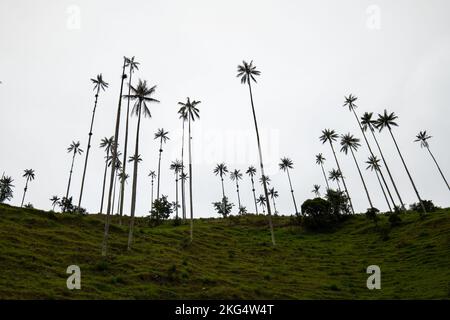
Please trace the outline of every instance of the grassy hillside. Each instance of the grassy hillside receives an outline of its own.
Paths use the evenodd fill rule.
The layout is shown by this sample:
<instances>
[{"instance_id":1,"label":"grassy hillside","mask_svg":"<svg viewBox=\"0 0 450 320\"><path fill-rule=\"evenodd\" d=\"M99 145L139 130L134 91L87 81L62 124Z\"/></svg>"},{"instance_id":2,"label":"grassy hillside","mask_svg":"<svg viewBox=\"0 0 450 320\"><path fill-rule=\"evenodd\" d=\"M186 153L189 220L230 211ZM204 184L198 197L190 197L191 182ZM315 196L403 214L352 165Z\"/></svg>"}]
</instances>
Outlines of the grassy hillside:
<instances>
[{"instance_id":1,"label":"grassy hillside","mask_svg":"<svg viewBox=\"0 0 450 320\"><path fill-rule=\"evenodd\" d=\"M115 216L111 229L110 254L107 259L102 259L100 253L105 216L90 215L86 216L50 213L31 209L22 209L0 205L0 299L28 299L32 298L55 299L183 299L211 298L218 299L330 299L429 298L448 299L450 294L450 210L443 210L428 215L425 220L420 220L417 213L402 214L402 226L389 230L386 216L381 218L381 228L377 229L363 216L350 217L337 231L330 233L312 233L290 224L289 217L275 217L277 246L272 248L266 222L264 216L247 216L234 219L201 219L195 221L195 239L191 245L188 241L188 225L174 226L170 223L153 228L146 225L144 220L138 219L133 250L126 252L127 226L119 226ZM73 264L79 265L82 273L82 289L70 291L66 288L66 267ZM366 285L366 267L372 264L381 266L381 290L367 290Z\"/></svg>"}]
</instances>

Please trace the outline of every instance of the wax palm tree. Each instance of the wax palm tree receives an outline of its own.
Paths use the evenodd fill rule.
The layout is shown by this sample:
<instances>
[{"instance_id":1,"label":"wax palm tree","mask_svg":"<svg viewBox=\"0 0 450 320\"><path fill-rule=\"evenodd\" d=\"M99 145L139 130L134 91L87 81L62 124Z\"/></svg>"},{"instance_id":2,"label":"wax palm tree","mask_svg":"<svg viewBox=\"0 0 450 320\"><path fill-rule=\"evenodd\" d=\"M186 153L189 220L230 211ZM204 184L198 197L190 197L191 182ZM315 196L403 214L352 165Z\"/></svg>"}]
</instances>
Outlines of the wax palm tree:
<instances>
[{"instance_id":1,"label":"wax palm tree","mask_svg":"<svg viewBox=\"0 0 450 320\"><path fill-rule=\"evenodd\" d=\"M358 171L364 187L370 206L370 208L374 208L366 185L365 181L361 172L357 161L354 153L361 145L359 142L360 140L349 133L348 134L342 135L341 136L341 152L343 152L347 155L349 150L350 150Z\"/></svg>"},{"instance_id":2,"label":"wax palm tree","mask_svg":"<svg viewBox=\"0 0 450 320\"><path fill-rule=\"evenodd\" d=\"M50 201L52 202L52 208L53 212L55 210L55 206L59 204L60 199L61 200L58 196L54 195L54 197L53 195L51 199L50 197Z\"/></svg>"},{"instance_id":3,"label":"wax palm tree","mask_svg":"<svg viewBox=\"0 0 450 320\"><path fill-rule=\"evenodd\" d=\"M242 84L248 84L249 91L251 104L254 123L256 133L260 164L261 176L264 176L264 170L262 154L261 146L258 127L252 93L251 82L252 81L256 82L255 77L260 75L260 71L256 70L256 66L253 65L253 60L249 63L243 60L243 64L238 66L238 70L237 77L240 77ZM263 183L264 194L266 198L267 207L269 219L269 226L272 240L272 244L275 245L275 238L273 229L273 225L271 215L271 210L269 200L268 190L267 185Z\"/></svg>"},{"instance_id":4,"label":"wax palm tree","mask_svg":"<svg viewBox=\"0 0 450 320\"><path fill-rule=\"evenodd\" d=\"M323 131L322 129L322 134L319 138L322 143L324 144L327 142L329 142L331 148L338 168L338 171L341 175L341 177L347 197L353 214L354 214L354 210L350 195L349 194L339 163L335 152L333 142L337 141L338 135L335 131L335 130L328 129L324 129Z\"/></svg>"},{"instance_id":5,"label":"wax palm tree","mask_svg":"<svg viewBox=\"0 0 450 320\"><path fill-rule=\"evenodd\" d=\"M272 188L269 189L269 196L271 197L274 208L274 214L278 214L278 212L276 208L276 204L275 199L279 197L278 191L275 190L273 186Z\"/></svg>"},{"instance_id":6,"label":"wax palm tree","mask_svg":"<svg viewBox=\"0 0 450 320\"><path fill-rule=\"evenodd\" d=\"M114 180L113 191L113 195L112 208L111 212L114 213L116 194L116 188L117 180L120 176L122 165L121 161L119 160L118 159L115 163L116 168L115 171L116 171L116 175ZM119 152L118 157L122 154L120 153ZM112 164L111 162L110 165Z\"/></svg>"},{"instance_id":7,"label":"wax palm tree","mask_svg":"<svg viewBox=\"0 0 450 320\"><path fill-rule=\"evenodd\" d=\"M139 69L139 62L135 61L134 55L132 58L125 57L125 66L128 67L128 77L129 75L128 87L127 108L126 119L125 132L124 145L122 170L124 175L126 175L126 167L128 152L128 137L129 127L130 109L130 105L131 97L130 99L131 92L132 76L134 71ZM120 204L119 206L120 216L123 216L124 197L125 187L125 180L121 181L120 190Z\"/></svg>"},{"instance_id":8,"label":"wax palm tree","mask_svg":"<svg viewBox=\"0 0 450 320\"><path fill-rule=\"evenodd\" d=\"M252 191L254 199L256 214L258 214L258 209L256 196L254 182L254 177L256 174L256 168L253 166L249 166L246 172L250 177L252 186Z\"/></svg>"},{"instance_id":9,"label":"wax palm tree","mask_svg":"<svg viewBox=\"0 0 450 320\"><path fill-rule=\"evenodd\" d=\"M228 173L228 169L225 163L219 163L221 164L217 164L213 171L213 172L217 177L217 174L220 178L221 179L222 193L223 198L225 198L224 185L224 181L223 177Z\"/></svg>"},{"instance_id":10,"label":"wax palm tree","mask_svg":"<svg viewBox=\"0 0 450 320\"><path fill-rule=\"evenodd\" d=\"M327 186L327 189L329 189L329 185L328 180L325 173L324 167L323 165L326 159L323 157L322 153L318 153L320 154L316 155L316 164L320 165L322 170L323 175Z\"/></svg>"},{"instance_id":11,"label":"wax palm tree","mask_svg":"<svg viewBox=\"0 0 450 320\"><path fill-rule=\"evenodd\" d=\"M185 123L188 119L188 115L185 108L181 107L178 111L179 117L181 119L182 123L182 140L181 155L181 159L182 167L180 176L181 184L181 191L182 205L181 205L183 221L184 220L186 219L186 211L185 190L185 183L186 179L182 179L182 177L186 176L184 170L184 156L185 134Z\"/></svg>"},{"instance_id":12,"label":"wax palm tree","mask_svg":"<svg viewBox=\"0 0 450 320\"><path fill-rule=\"evenodd\" d=\"M239 180L242 180L242 175L241 171L236 169L230 173L230 178L231 180L236 182L236 186L238 201L238 207L240 211L241 209L241 205L239 189Z\"/></svg>"},{"instance_id":13,"label":"wax palm tree","mask_svg":"<svg viewBox=\"0 0 450 320\"><path fill-rule=\"evenodd\" d=\"M416 135L416 140L413 141L418 142L420 142L421 147L423 147L427 149L435 163L448 189L450 190L449 184L448 183L439 165L431 151L429 147L429 144L427 140L431 138L426 132L427 131L420 131L419 134Z\"/></svg>"},{"instance_id":14,"label":"wax palm tree","mask_svg":"<svg viewBox=\"0 0 450 320\"><path fill-rule=\"evenodd\" d=\"M78 153L80 156L83 151L80 147L80 143L79 141L75 143L73 140L72 142L67 149L68 153L72 153L73 154L72 159L70 172L69 176L68 185L65 198L68 198L69 194L70 187L71 183L71 178L72 176L74 163L75 157Z\"/></svg>"},{"instance_id":15,"label":"wax palm tree","mask_svg":"<svg viewBox=\"0 0 450 320\"><path fill-rule=\"evenodd\" d=\"M102 74L98 74L100 75L97 75L96 79L91 79L91 80L94 84L94 91L96 90L94 107L93 109L90 126L90 130L88 136L88 142L85 156L85 160L82 178L80 194L79 198L78 207L79 209L81 206L81 204L83 193L84 184L90 149L91 148L91 144L92 133L95 115L98 99L99 94L101 90L105 91L109 84L103 80Z\"/></svg>"},{"instance_id":16,"label":"wax palm tree","mask_svg":"<svg viewBox=\"0 0 450 320\"><path fill-rule=\"evenodd\" d=\"M35 178L35 171L32 169L25 169L24 172L23 177L27 178L26 179L26 183L24 188L23 199L22 197L21 207L23 207L23 205L25 197L28 187L28 182L34 180Z\"/></svg>"},{"instance_id":17,"label":"wax palm tree","mask_svg":"<svg viewBox=\"0 0 450 320\"><path fill-rule=\"evenodd\" d=\"M269 186L271 181L270 177L266 176L267 175L262 175L259 180L259 181L261 184L262 185L267 184L265 185Z\"/></svg>"},{"instance_id":18,"label":"wax palm tree","mask_svg":"<svg viewBox=\"0 0 450 320\"><path fill-rule=\"evenodd\" d=\"M335 169L331 169L333 170L329 171L329 179L333 181L336 181L338 188L339 191L342 192L340 187L339 180L340 179L342 178L341 172Z\"/></svg>"},{"instance_id":19,"label":"wax palm tree","mask_svg":"<svg viewBox=\"0 0 450 320\"><path fill-rule=\"evenodd\" d=\"M188 176L186 172L183 172L184 168L183 170L184 165L183 165L181 174L180 175L182 194L182 199L186 197L183 196L184 192L184 186L188 178ZM184 211L183 214L183 220L186 220L186 211ZM183 206L182 207L183 209Z\"/></svg>"},{"instance_id":20,"label":"wax palm tree","mask_svg":"<svg viewBox=\"0 0 450 320\"><path fill-rule=\"evenodd\" d=\"M161 128L155 133L154 138L155 140L158 139L160 140L159 157L158 165L157 184L157 199L159 199L160 189L160 179L161 175L160 171L161 157L163 150L162 148L163 144L164 143L165 143L171 138L167 137L169 132L163 130L165 129Z\"/></svg>"},{"instance_id":21,"label":"wax palm tree","mask_svg":"<svg viewBox=\"0 0 450 320\"><path fill-rule=\"evenodd\" d=\"M313 190L310 192L314 193L316 197L320 197L320 185L314 184L313 186Z\"/></svg>"},{"instance_id":22,"label":"wax palm tree","mask_svg":"<svg viewBox=\"0 0 450 320\"><path fill-rule=\"evenodd\" d=\"M364 131L368 131L366 130L369 129L376 144L384 165L389 176L391 182L393 186L402 208L403 208L404 210L405 206L399 192L392 175L381 148L376 138L375 133L376 120L372 120L373 112L365 112L361 118L361 123ZM381 170L379 172L384 182L387 191L394 206L396 206L392 196L389 188L385 180Z\"/></svg>"},{"instance_id":23,"label":"wax palm tree","mask_svg":"<svg viewBox=\"0 0 450 320\"><path fill-rule=\"evenodd\" d=\"M202 102L200 101L192 100L192 102L188 96L186 103L180 102L177 103L181 106L180 111L181 114L186 114L188 121L188 140L189 162L189 178L190 200L190 240L193 241L193 215L194 217L193 208L193 200L192 177L192 159L191 144L192 140L191 131L191 123L200 118L199 114L199 110L196 106Z\"/></svg>"},{"instance_id":24,"label":"wax palm tree","mask_svg":"<svg viewBox=\"0 0 450 320\"><path fill-rule=\"evenodd\" d=\"M150 171L148 175L150 177L151 181L151 204L150 213L153 209L153 202L154 186L154 179L157 177L155 171Z\"/></svg>"},{"instance_id":25,"label":"wax palm tree","mask_svg":"<svg viewBox=\"0 0 450 320\"><path fill-rule=\"evenodd\" d=\"M265 196L261 194L257 199L257 203L261 206L263 210L263 214L265 214L266 201L266 197Z\"/></svg>"},{"instance_id":26,"label":"wax palm tree","mask_svg":"<svg viewBox=\"0 0 450 320\"><path fill-rule=\"evenodd\" d=\"M385 128L387 128L393 140L395 145L403 164L417 197L424 213L426 213L425 208L418 191L410 173L408 169L401 153L398 145L393 134L392 129L393 126L398 126L398 124L394 121L398 118L393 112L389 114L385 108L383 115L378 114L378 118L376 121L376 128L381 132Z\"/></svg>"},{"instance_id":27,"label":"wax palm tree","mask_svg":"<svg viewBox=\"0 0 450 320\"><path fill-rule=\"evenodd\" d=\"M100 213L103 213L104 193L105 193L106 179L107 175L108 163L110 157L110 153L113 146L114 141L114 137L113 136L109 137L111 138L105 137L102 139L100 144L100 148L104 148L106 153L105 162L104 175L103 180L102 193L101 202Z\"/></svg>"},{"instance_id":28,"label":"wax palm tree","mask_svg":"<svg viewBox=\"0 0 450 320\"><path fill-rule=\"evenodd\" d=\"M176 212L176 218L178 221L178 206L179 208L178 201L178 185L179 175L181 171L182 167L182 164L180 160L176 160L172 162L170 168L172 170L174 170L175 175L176 193L176 202L175 200L176 206L175 205Z\"/></svg>"},{"instance_id":29,"label":"wax palm tree","mask_svg":"<svg viewBox=\"0 0 450 320\"><path fill-rule=\"evenodd\" d=\"M293 189L289 172L289 169L293 169L293 161L290 159L286 157L282 158L280 163L279 164L279 169L287 173L288 181L289 181L290 191L292 196L293 204L294 202L295 214L297 215L299 214L298 211L295 198Z\"/></svg>"},{"instance_id":30,"label":"wax palm tree","mask_svg":"<svg viewBox=\"0 0 450 320\"><path fill-rule=\"evenodd\" d=\"M129 175L124 172L123 169L123 165L122 163L122 167L118 175L120 185L125 184L126 184L129 177ZM119 192L119 203L117 211L117 215L118 213L120 215L120 203L124 202L122 200L123 196L121 192ZM122 225L122 220L121 218L122 216L119 216L119 224Z\"/></svg>"},{"instance_id":31,"label":"wax palm tree","mask_svg":"<svg viewBox=\"0 0 450 320\"><path fill-rule=\"evenodd\" d=\"M0 180L0 203L11 200L13 197L13 192L12 188L14 188L14 185L12 184L14 180L9 176L5 176L3 173L2 176Z\"/></svg>"},{"instance_id":32,"label":"wax palm tree","mask_svg":"<svg viewBox=\"0 0 450 320\"><path fill-rule=\"evenodd\" d=\"M375 171L376 175L386 201L388 205L389 211L392 212L392 209L390 203L388 199L382 183L381 182L380 177L378 173L379 172L381 173L381 167L379 163L380 160L375 156L369 156L368 161L365 162L368 164L366 170L370 169L371 171Z\"/></svg>"}]
</instances>

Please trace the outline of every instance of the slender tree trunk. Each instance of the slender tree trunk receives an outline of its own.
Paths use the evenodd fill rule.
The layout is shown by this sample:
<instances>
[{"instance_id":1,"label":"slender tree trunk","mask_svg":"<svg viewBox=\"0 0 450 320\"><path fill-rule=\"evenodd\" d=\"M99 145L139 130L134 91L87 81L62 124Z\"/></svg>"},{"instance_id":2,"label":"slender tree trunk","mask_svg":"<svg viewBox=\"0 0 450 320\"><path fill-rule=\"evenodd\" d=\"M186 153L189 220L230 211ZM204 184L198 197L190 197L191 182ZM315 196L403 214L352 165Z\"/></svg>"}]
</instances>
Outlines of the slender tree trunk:
<instances>
[{"instance_id":1,"label":"slender tree trunk","mask_svg":"<svg viewBox=\"0 0 450 320\"><path fill-rule=\"evenodd\" d=\"M353 214L355 214L352 202L346 185L342 170L341 169L335 152L334 147L331 141L330 140L330 145L336 162L340 175L341 173L341 177L344 187L345 191L349 201L351 209Z\"/></svg>"},{"instance_id":2,"label":"slender tree trunk","mask_svg":"<svg viewBox=\"0 0 450 320\"><path fill-rule=\"evenodd\" d=\"M117 178L117 174L114 180L113 193L112 209L111 214L114 214L115 203L116 193L116 188Z\"/></svg>"},{"instance_id":3,"label":"slender tree trunk","mask_svg":"<svg viewBox=\"0 0 450 320\"><path fill-rule=\"evenodd\" d=\"M224 185L224 180L221 174L221 182L222 190L223 198L225 198Z\"/></svg>"},{"instance_id":4,"label":"slender tree trunk","mask_svg":"<svg viewBox=\"0 0 450 320\"><path fill-rule=\"evenodd\" d=\"M160 191L160 172L161 156L163 151L162 146L162 136L160 142L159 156L158 167L157 184L157 199L159 199Z\"/></svg>"},{"instance_id":5,"label":"slender tree trunk","mask_svg":"<svg viewBox=\"0 0 450 320\"><path fill-rule=\"evenodd\" d=\"M24 191L21 204L21 207L23 207L23 205L25 197L27 191L29 178L27 176L26 183L26 184L24 188Z\"/></svg>"},{"instance_id":6,"label":"slender tree trunk","mask_svg":"<svg viewBox=\"0 0 450 320\"><path fill-rule=\"evenodd\" d=\"M183 178L181 181L181 187L182 207L182 216L183 220L186 220L186 209L185 190L185 179ZM185 121L182 117L182 145L181 160L182 164L181 171L181 176L184 177L184 150L185 138L184 139L185 131Z\"/></svg>"},{"instance_id":7,"label":"slender tree trunk","mask_svg":"<svg viewBox=\"0 0 450 320\"><path fill-rule=\"evenodd\" d=\"M256 214L258 215L259 214L258 211L257 201L256 198L255 189L253 177L251 177L252 189L255 205Z\"/></svg>"},{"instance_id":8,"label":"slender tree trunk","mask_svg":"<svg viewBox=\"0 0 450 320\"><path fill-rule=\"evenodd\" d=\"M251 102L253 116L256 134L257 138L257 142L259 154L260 165L263 184L264 192L266 200L267 207L268 213L269 226L271 235L272 243L274 245L276 245L273 227L272 219L271 215L271 211L267 187L267 184L264 178L265 174L264 175L264 170L262 154L258 127L257 123L255 110L253 101L252 92L250 81L250 79L248 79L248 83Z\"/></svg>"},{"instance_id":9,"label":"slender tree trunk","mask_svg":"<svg viewBox=\"0 0 450 320\"><path fill-rule=\"evenodd\" d=\"M153 202L154 186L154 181L152 177L151 184L151 207L150 212L152 212L153 208Z\"/></svg>"},{"instance_id":10,"label":"slender tree trunk","mask_svg":"<svg viewBox=\"0 0 450 320\"><path fill-rule=\"evenodd\" d=\"M191 117L189 117L189 129L188 127L189 135L189 178L190 198L190 240L192 243L193 239L193 201L192 178L192 164L191 143L191 139L192 141L191 132Z\"/></svg>"},{"instance_id":11,"label":"slender tree trunk","mask_svg":"<svg viewBox=\"0 0 450 320\"><path fill-rule=\"evenodd\" d=\"M98 99L100 89L100 85L98 85L97 91L95 97L95 101L91 119L90 130L88 140L87 148L86 152L84 168L82 178L80 194L79 198L78 207L79 209L81 206L81 204L84 186L85 176L87 168L89 153L91 147L91 143L92 133L95 115Z\"/></svg>"},{"instance_id":12,"label":"slender tree trunk","mask_svg":"<svg viewBox=\"0 0 450 320\"><path fill-rule=\"evenodd\" d=\"M396 207L396 204L389 189L390 188L386 188L387 191L390 199L394 208ZM387 186L387 183L385 179L382 170L381 172L381 168L376 169L378 170L379 175L380 175L385 186ZM391 207L389 205L389 207L391 211Z\"/></svg>"},{"instance_id":13,"label":"slender tree trunk","mask_svg":"<svg viewBox=\"0 0 450 320\"><path fill-rule=\"evenodd\" d=\"M374 207L371 200L366 184L359 166L355 156L352 148L350 146L350 150L357 168L359 174L365 190L370 206L370 208L372 208Z\"/></svg>"},{"instance_id":14,"label":"slender tree trunk","mask_svg":"<svg viewBox=\"0 0 450 320\"><path fill-rule=\"evenodd\" d=\"M141 108L141 102L139 102L139 112L136 136L135 155L133 175L132 195L131 204L131 216L129 230L128 244L127 249L130 251L133 238L134 219L135 215L136 199L137 182L138 170L138 166L139 144L139 135L141 116L142 111Z\"/></svg>"},{"instance_id":15,"label":"slender tree trunk","mask_svg":"<svg viewBox=\"0 0 450 320\"><path fill-rule=\"evenodd\" d=\"M175 179L176 185L176 220L178 220L178 171L176 174L176 181Z\"/></svg>"},{"instance_id":16,"label":"slender tree trunk","mask_svg":"<svg viewBox=\"0 0 450 320\"><path fill-rule=\"evenodd\" d=\"M290 177L289 170L287 167L286 170L289 182L290 188L291 193L295 209L295 213L298 217L298 211L295 198Z\"/></svg>"},{"instance_id":17,"label":"slender tree trunk","mask_svg":"<svg viewBox=\"0 0 450 320\"><path fill-rule=\"evenodd\" d=\"M73 171L74 162L75 156L76 155L74 151L74 153L72 159L71 167L69 176L68 185L66 193L66 199L68 198L69 194L70 187L71 183L71 179Z\"/></svg>"},{"instance_id":18,"label":"slender tree trunk","mask_svg":"<svg viewBox=\"0 0 450 320\"><path fill-rule=\"evenodd\" d=\"M390 180L393 186L397 196L400 202L402 209L405 209L405 206L403 201L400 195L396 185L389 168L385 159L382 151L377 139L376 138L373 127L371 126L369 126L370 129L373 137L376 143L377 147L379 151L384 164L387 172L390 178ZM394 202L391 195L391 199L393 203L395 203ZM381 169L380 172L381 174Z\"/></svg>"},{"instance_id":19,"label":"slender tree trunk","mask_svg":"<svg viewBox=\"0 0 450 320\"><path fill-rule=\"evenodd\" d=\"M387 204L390 212L392 212L392 209L390 205L389 199L388 199L382 183L379 176L378 171L378 169L375 169L376 176L381 188Z\"/></svg>"},{"instance_id":20,"label":"slender tree trunk","mask_svg":"<svg viewBox=\"0 0 450 320\"><path fill-rule=\"evenodd\" d=\"M109 154L109 150L108 148L105 164L104 175L103 180L102 195L101 200L101 204L100 213L103 213L103 209L104 197L106 182L108 163Z\"/></svg>"},{"instance_id":21,"label":"slender tree trunk","mask_svg":"<svg viewBox=\"0 0 450 320\"><path fill-rule=\"evenodd\" d=\"M274 208L274 214L277 214L278 213L276 207L275 198L272 198L272 200Z\"/></svg>"},{"instance_id":22,"label":"slender tree trunk","mask_svg":"<svg viewBox=\"0 0 450 320\"><path fill-rule=\"evenodd\" d=\"M118 107L117 111L116 120L115 133L112 153L110 182L109 186L108 201L107 211L105 225L104 237L102 247L102 256L105 256L107 252L107 245L109 234L110 215L111 211L111 206L113 183L115 173L115 169L117 156L117 150L119 133L120 123L121 107L123 88L123 82L126 77L125 72L126 60L124 56L124 61L123 65L121 83L120 93Z\"/></svg>"},{"instance_id":23,"label":"slender tree trunk","mask_svg":"<svg viewBox=\"0 0 450 320\"><path fill-rule=\"evenodd\" d=\"M236 178L236 185L237 191L238 203L239 209L238 213L240 211L241 205L240 197L239 188L238 181Z\"/></svg>"},{"instance_id":24,"label":"slender tree trunk","mask_svg":"<svg viewBox=\"0 0 450 320\"><path fill-rule=\"evenodd\" d=\"M393 140L397 150L399 154L405 169L412 185L421 206L424 214L426 214L426 210L420 196L413 180L408 169L401 153L394 136L393 135L392 130L388 127L390 134Z\"/></svg>"},{"instance_id":25,"label":"slender tree trunk","mask_svg":"<svg viewBox=\"0 0 450 320\"><path fill-rule=\"evenodd\" d=\"M447 187L447 189L449 189L450 190L449 184L448 183L439 165L438 164L438 163L435 158L428 146L427 145L427 150L428 150L438 169Z\"/></svg>"},{"instance_id":26,"label":"slender tree trunk","mask_svg":"<svg viewBox=\"0 0 450 320\"><path fill-rule=\"evenodd\" d=\"M327 190L329 189L329 185L328 180L326 176L325 171L322 163L321 166L321 167L325 181L326 181L327 189Z\"/></svg>"}]
</instances>

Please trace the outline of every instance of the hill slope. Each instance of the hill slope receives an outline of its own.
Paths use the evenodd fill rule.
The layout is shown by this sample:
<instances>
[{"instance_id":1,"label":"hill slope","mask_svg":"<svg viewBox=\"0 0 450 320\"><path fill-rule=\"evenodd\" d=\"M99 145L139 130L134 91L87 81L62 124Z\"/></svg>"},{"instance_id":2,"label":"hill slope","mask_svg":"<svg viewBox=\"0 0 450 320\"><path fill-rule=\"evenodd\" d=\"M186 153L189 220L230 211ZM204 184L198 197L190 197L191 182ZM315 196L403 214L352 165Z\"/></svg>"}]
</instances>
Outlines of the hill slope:
<instances>
[{"instance_id":1,"label":"hill slope","mask_svg":"<svg viewBox=\"0 0 450 320\"><path fill-rule=\"evenodd\" d=\"M101 259L100 252L104 222L104 216L93 215L85 216L51 213L30 209L23 209L0 205L0 299L28 299L32 298L55 299L209 299L330 299L429 298L448 299L450 294L450 210L444 210L431 214L424 220L420 220L417 213L402 214L402 226L389 230L387 218L383 216L380 230L362 216L353 216L334 233L311 233L289 223L289 218L279 217L274 219L277 245L272 248L266 222L264 216L248 216L232 219L201 219L195 221L194 243L188 245L188 225L174 226L170 223L155 227L148 227L143 219L138 219L133 250L126 252L127 225L119 226L115 216L111 227L110 254L107 259ZM381 267L381 290L367 290L366 285L366 267L373 264ZM66 267L77 264L81 269L81 290L67 290L66 285Z\"/></svg>"}]
</instances>

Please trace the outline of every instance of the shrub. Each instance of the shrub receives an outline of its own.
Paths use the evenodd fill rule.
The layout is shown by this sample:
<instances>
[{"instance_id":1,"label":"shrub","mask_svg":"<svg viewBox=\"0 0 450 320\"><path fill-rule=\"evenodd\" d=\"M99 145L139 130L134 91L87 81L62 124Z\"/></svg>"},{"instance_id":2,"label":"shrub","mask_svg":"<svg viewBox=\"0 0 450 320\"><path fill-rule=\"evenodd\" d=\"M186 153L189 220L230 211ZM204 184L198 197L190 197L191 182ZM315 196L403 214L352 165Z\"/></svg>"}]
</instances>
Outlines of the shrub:
<instances>
[{"instance_id":1,"label":"shrub","mask_svg":"<svg viewBox=\"0 0 450 320\"><path fill-rule=\"evenodd\" d=\"M29 209L34 209L34 206L30 203L26 203L28 204L24 205L24 208Z\"/></svg>"},{"instance_id":2,"label":"shrub","mask_svg":"<svg viewBox=\"0 0 450 320\"><path fill-rule=\"evenodd\" d=\"M170 215L173 211L172 204L167 200L167 196L163 195L162 195L160 199L156 199L153 204L153 208L150 215L150 224L153 225L158 225L162 223L162 221L168 219Z\"/></svg>"},{"instance_id":3,"label":"shrub","mask_svg":"<svg viewBox=\"0 0 450 320\"><path fill-rule=\"evenodd\" d=\"M399 213L397 212L392 212L394 213L390 213L389 216L388 220L390 223L391 227L394 227L400 224L401 223L401 219Z\"/></svg>"},{"instance_id":4,"label":"shrub","mask_svg":"<svg viewBox=\"0 0 450 320\"><path fill-rule=\"evenodd\" d=\"M325 196L326 200L330 203L331 207L332 214L336 216L346 215L350 213L350 207L348 199L344 192L331 189L328 189L326 194Z\"/></svg>"},{"instance_id":5,"label":"shrub","mask_svg":"<svg viewBox=\"0 0 450 320\"><path fill-rule=\"evenodd\" d=\"M301 211L304 216L303 220L306 227L313 229L329 228L336 224L338 220L337 215L334 215L330 201L320 198L316 198L314 199L309 199L304 202L301 207Z\"/></svg>"},{"instance_id":6,"label":"shrub","mask_svg":"<svg viewBox=\"0 0 450 320\"><path fill-rule=\"evenodd\" d=\"M1 179L0 180L0 203L11 200L13 197L13 192L12 188L14 187L12 184L13 180L11 177L2 175Z\"/></svg>"},{"instance_id":7,"label":"shrub","mask_svg":"<svg viewBox=\"0 0 450 320\"><path fill-rule=\"evenodd\" d=\"M222 201L218 202L213 202L214 209L225 218L229 215L234 205L233 203L228 202L228 198L227 197L223 197Z\"/></svg>"},{"instance_id":8,"label":"shrub","mask_svg":"<svg viewBox=\"0 0 450 320\"><path fill-rule=\"evenodd\" d=\"M375 225L376 227L379 219L380 218L376 215L380 212L377 208L374 207L370 207L372 208L368 208L365 214L368 219L373 221Z\"/></svg>"},{"instance_id":9,"label":"shrub","mask_svg":"<svg viewBox=\"0 0 450 320\"><path fill-rule=\"evenodd\" d=\"M433 212L440 208L436 206L435 206L432 200L422 200L423 205L424 205L426 213L427 212ZM413 203L410 207L411 210L419 212L422 212L422 207L419 201L418 203Z\"/></svg>"}]
</instances>

